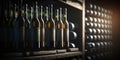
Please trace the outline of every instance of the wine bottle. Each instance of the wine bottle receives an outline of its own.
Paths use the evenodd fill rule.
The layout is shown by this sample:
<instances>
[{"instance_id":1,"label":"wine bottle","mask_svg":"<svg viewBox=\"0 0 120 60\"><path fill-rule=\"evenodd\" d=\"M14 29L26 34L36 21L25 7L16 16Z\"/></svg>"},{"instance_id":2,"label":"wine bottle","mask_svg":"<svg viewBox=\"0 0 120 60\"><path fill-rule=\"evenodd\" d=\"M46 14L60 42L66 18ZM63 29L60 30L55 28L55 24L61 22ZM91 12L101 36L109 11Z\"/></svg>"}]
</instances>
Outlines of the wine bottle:
<instances>
[{"instance_id":1,"label":"wine bottle","mask_svg":"<svg viewBox=\"0 0 120 60\"><path fill-rule=\"evenodd\" d=\"M23 16L24 12L22 9L22 1L19 2L19 7L18 16L15 20L14 25L14 31L15 35L14 36L16 43L16 49L20 51L22 51L25 47L25 20Z\"/></svg>"},{"instance_id":2,"label":"wine bottle","mask_svg":"<svg viewBox=\"0 0 120 60\"><path fill-rule=\"evenodd\" d=\"M40 44L41 48L45 47L45 23L43 19L43 6L41 6L41 9L40 16L41 14L40 19L40 33L41 31L40 38L40 42L41 46Z\"/></svg>"},{"instance_id":3,"label":"wine bottle","mask_svg":"<svg viewBox=\"0 0 120 60\"><path fill-rule=\"evenodd\" d=\"M49 20L47 21L46 34L47 32L46 36L47 34L46 39L46 44L48 49L54 49L55 47L55 21L53 19L53 5L51 5L50 14Z\"/></svg>"},{"instance_id":4,"label":"wine bottle","mask_svg":"<svg viewBox=\"0 0 120 60\"><path fill-rule=\"evenodd\" d=\"M5 10L4 15L2 22L2 27L3 39L3 50L6 50L7 48L7 44L8 46L7 42L8 38L7 33L8 28L7 30L8 22L8 12L9 11Z\"/></svg>"},{"instance_id":5,"label":"wine bottle","mask_svg":"<svg viewBox=\"0 0 120 60\"><path fill-rule=\"evenodd\" d=\"M64 14L63 27L63 32L64 38L63 36L64 40L64 44L65 48L69 48L69 24L67 20L67 8L65 8Z\"/></svg>"},{"instance_id":6,"label":"wine bottle","mask_svg":"<svg viewBox=\"0 0 120 60\"><path fill-rule=\"evenodd\" d=\"M15 8L14 9L13 20L13 24L12 22L13 26L13 49L18 49L18 45L17 34L18 33L16 27L15 26L16 20L18 16L17 7L16 3L14 6Z\"/></svg>"},{"instance_id":7,"label":"wine bottle","mask_svg":"<svg viewBox=\"0 0 120 60\"><path fill-rule=\"evenodd\" d=\"M13 12L12 8L13 8L10 0L9 2L9 10L8 8L9 12L8 10L9 13L8 20L9 18L8 23L8 43L6 44L9 44L8 47L10 49L14 48L13 47L13 23L12 25L13 19Z\"/></svg>"},{"instance_id":8,"label":"wine bottle","mask_svg":"<svg viewBox=\"0 0 120 60\"><path fill-rule=\"evenodd\" d=\"M30 49L31 44L30 46L31 41L31 37L30 39L31 35L31 26L30 21L28 17L28 4L26 4L25 9L25 47L26 49Z\"/></svg>"},{"instance_id":9,"label":"wine bottle","mask_svg":"<svg viewBox=\"0 0 120 60\"><path fill-rule=\"evenodd\" d=\"M32 26L31 27L32 31L31 29L32 37L32 49L36 50L36 49L40 48L40 20L38 18L38 6L36 1L34 8L34 16L31 23Z\"/></svg>"},{"instance_id":10,"label":"wine bottle","mask_svg":"<svg viewBox=\"0 0 120 60\"><path fill-rule=\"evenodd\" d=\"M47 6L46 5L45 12L44 20L45 22L45 48L48 48L48 44L46 43L49 43L49 39L48 30L49 32L48 25L47 24L49 20L49 15L48 17L49 13L48 14L49 11Z\"/></svg>"},{"instance_id":11,"label":"wine bottle","mask_svg":"<svg viewBox=\"0 0 120 60\"><path fill-rule=\"evenodd\" d=\"M30 24L30 32L31 30L30 37L30 48L32 51L33 45L33 39L32 32L33 34L32 27L32 23L33 17L34 13L33 15L34 11L34 10L32 6L30 8L30 14L29 18Z\"/></svg>"},{"instance_id":12,"label":"wine bottle","mask_svg":"<svg viewBox=\"0 0 120 60\"><path fill-rule=\"evenodd\" d=\"M63 28L62 17L61 13L62 15L62 8L59 9L61 10L57 9L56 21L57 19L56 24L56 48L60 49L63 48ZM60 15L59 13L60 10Z\"/></svg>"}]
</instances>

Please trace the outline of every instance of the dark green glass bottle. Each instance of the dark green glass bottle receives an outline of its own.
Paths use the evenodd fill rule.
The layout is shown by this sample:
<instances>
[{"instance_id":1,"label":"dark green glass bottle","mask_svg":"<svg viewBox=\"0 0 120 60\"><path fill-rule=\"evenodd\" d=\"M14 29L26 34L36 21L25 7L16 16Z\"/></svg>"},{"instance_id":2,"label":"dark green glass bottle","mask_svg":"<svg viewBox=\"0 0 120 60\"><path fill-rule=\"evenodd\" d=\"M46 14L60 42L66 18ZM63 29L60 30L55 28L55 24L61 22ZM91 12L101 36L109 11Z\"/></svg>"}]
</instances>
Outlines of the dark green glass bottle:
<instances>
[{"instance_id":1,"label":"dark green glass bottle","mask_svg":"<svg viewBox=\"0 0 120 60\"><path fill-rule=\"evenodd\" d=\"M47 29L46 34L47 32L46 40L47 48L50 49L54 49L56 45L55 46L56 42L55 44L56 41L55 38L56 40L55 35L55 21L53 19L53 5L51 5L50 14L49 21L48 19L47 24L46 31Z\"/></svg>"},{"instance_id":2,"label":"dark green glass bottle","mask_svg":"<svg viewBox=\"0 0 120 60\"><path fill-rule=\"evenodd\" d=\"M43 6L41 6L40 12L41 10L40 15L40 33L41 31L40 38L40 43L41 41L40 45L41 43L41 48L44 48L45 46L45 23L43 19Z\"/></svg>"},{"instance_id":3,"label":"dark green glass bottle","mask_svg":"<svg viewBox=\"0 0 120 60\"><path fill-rule=\"evenodd\" d=\"M40 48L40 20L38 18L38 10L37 1L34 6L34 16L31 23L32 26L31 27L32 31L31 29L32 37L32 49L35 50Z\"/></svg>"},{"instance_id":4,"label":"dark green glass bottle","mask_svg":"<svg viewBox=\"0 0 120 60\"><path fill-rule=\"evenodd\" d=\"M25 20L23 16L24 12L22 10L22 2L20 0L19 5L18 17L15 19L14 24L14 31L15 35L14 36L16 43L16 49L19 51L23 51L25 48Z\"/></svg>"},{"instance_id":5,"label":"dark green glass bottle","mask_svg":"<svg viewBox=\"0 0 120 60\"><path fill-rule=\"evenodd\" d=\"M25 9L25 46L27 50L29 50L31 46L30 42L31 44L31 37L30 39L31 35L31 25L28 15L28 4L26 4Z\"/></svg>"}]
</instances>

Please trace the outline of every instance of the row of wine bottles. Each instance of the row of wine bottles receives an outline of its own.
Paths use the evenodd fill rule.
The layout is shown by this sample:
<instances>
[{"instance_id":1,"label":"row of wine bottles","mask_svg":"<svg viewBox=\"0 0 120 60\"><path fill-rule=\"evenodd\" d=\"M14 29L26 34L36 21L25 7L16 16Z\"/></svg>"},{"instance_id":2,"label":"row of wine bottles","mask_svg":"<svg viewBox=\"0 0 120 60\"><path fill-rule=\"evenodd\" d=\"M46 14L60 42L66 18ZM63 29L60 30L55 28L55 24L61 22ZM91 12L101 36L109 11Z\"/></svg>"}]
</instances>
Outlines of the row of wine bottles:
<instances>
[{"instance_id":1,"label":"row of wine bottles","mask_svg":"<svg viewBox=\"0 0 120 60\"><path fill-rule=\"evenodd\" d=\"M3 22L2 20L2 24L0 28L1 28L1 33L4 35L0 37L2 38L1 43L1 44L5 46L2 47L5 49L12 49L21 50L19 51L26 49L31 49L35 50L44 49L53 49L58 48L56 49L61 49L65 48L63 49L69 48L69 23L67 19L67 8L61 8L55 9L56 13L56 19L53 18L53 13L54 15L53 10L53 5L52 3L50 7L43 7L41 4L40 9L40 11L37 10L39 9L38 2L35 2L34 6L30 9L31 12L30 17L32 18L29 18L28 9L28 5L27 3L24 9L22 9L22 3L19 7L18 5L19 8L17 13L16 9L17 11L17 7L15 3L14 8L15 9L11 9L9 5L9 12L8 17L4 17ZM43 16L44 14L45 18L43 18ZM40 13L40 16L37 14ZM45 9L44 11L42 10Z\"/></svg>"}]
</instances>

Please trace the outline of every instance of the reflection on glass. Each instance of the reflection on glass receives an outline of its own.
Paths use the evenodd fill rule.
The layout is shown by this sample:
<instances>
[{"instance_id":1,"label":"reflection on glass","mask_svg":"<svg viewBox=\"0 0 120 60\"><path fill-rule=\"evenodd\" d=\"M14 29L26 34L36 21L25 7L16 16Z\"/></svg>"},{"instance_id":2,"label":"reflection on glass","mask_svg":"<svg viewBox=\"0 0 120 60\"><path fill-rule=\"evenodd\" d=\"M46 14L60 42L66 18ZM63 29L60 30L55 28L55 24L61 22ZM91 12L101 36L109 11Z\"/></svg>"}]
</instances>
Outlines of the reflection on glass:
<instances>
[{"instance_id":1,"label":"reflection on glass","mask_svg":"<svg viewBox=\"0 0 120 60\"><path fill-rule=\"evenodd\" d=\"M101 17L104 17L104 13L100 13L102 14Z\"/></svg>"},{"instance_id":2,"label":"reflection on glass","mask_svg":"<svg viewBox=\"0 0 120 60\"><path fill-rule=\"evenodd\" d=\"M105 39L107 39L107 35L104 35Z\"/></svg>"},{"instance_id":3,"label":"reflection on glass","mask_svg":"<svg viewBox=\"0 0 120 60\"><path fill-rule=\"evenodd\" d=\"M99 29L101 26L101 24L98 24Z\"/></svg>"},{"instance_id":4,"label":"reflection on glass","mask_svg":"<svg viewBox=\"0 0 120 60\"><path fill-rule=\"evenodd\" d=\"M94 33L98 32L96 30L96 29L93 29Z\"/></svg>"},{"instance_id":5,"label":"reflection on glass","mask_svg":"<svg viewBox=\"0 0 120 60\"><path fill-rule=\"evenodd\" d=\"M97 11L94 11L95 15L97 15Z\"/></svg>"},{"instance_id":6,"label":"reflection on glass","mask_svg":"<svg viewBox=\"0 0 120 60\"><path fill-rule=\"evenodd\" d=\"M101 16L101 12L98 12L98 16Z\"/></svg>"},{"instance_id":7,"label":"reflection on glass","mask_svg":"<svg viewBox=\"0 0 120 60\"><path fill-rule=\"evenodd\" d=\"M76 47L74 43L70 43L70 47L73 48L75 48Z\"/></svg>"},{"instance_id":8,"label":"reflection on glass","mask_svg":"<svg viewBox=\"0 0 120 60\"><path fill-rule=\"evenodd\" d=\"M73 31L70 31L70 39L73 40L77 38L77 33Z\"/></svg>"},{"instance_id":9,"label":"reflection on glass","mask_svg":"<svg viewBox=\"0 0 120 60\"><path fill-rule=\"evenodd\" d=\"M98 20L99 24L101 21L99 17Z\"/></svg>"},{"instance_id":10,"label":"reflection on glass","mask_svg":"<svg viewBox=\"0 0 120 60\"><path fill-rule=\"evenodd\" d=\"M97 32L100 33L101 33L100 29L97 29Z\"/></svg>"},{"instance_id":11,"label":"reflection on glass","mask_svg":"<svg viewBox=\"0 0 120 60\"><path fill-rule=\"evenodd\" d=\"M95 34L94 37L95 41L97 38L97 36Z\"/></svg>"},{"instance_id":12,"label":"reflection on glass","mask_svg":"<svg viewBox=\"0 0 120 60\"><path fill-rule=\"evenodd\" d=\"M95 43L92 43L92 46L95 47Z\"/></svg>"},{"instance_id":13,"label":"reflection on glass","mask_svg":"<svg viewBox=\"0 0 120 60\"><path fill-rule=\"evenodd\" d=\"M102 24L102 28L104 28L104 24Z\"/></svg>"},{"instance_id":14,"label":"reflection on glass","mask_svg":"<svg viewBox=\"0 0 120 60\"><path fill-rule=\"evenodd\" d=\"M90 35L90 39L93 40L93 35Z\"/></svg>"},{"instance_id":15,"label":"reflection on glass","mask_svg":"<svg viewBox=\"0 0 120 60\"><path fill-rule=\"evenodd\" d=\"M101 46L104 47L104 43L102 42L100 42Z\"/></svg>"},{"instance_id":16,"label":"reflection on glass","mask_svg":"<svg viewBox=\"0 0 120 60\"><path fill-rule=\"evenodd\" d=\"M101 19L101 21L103 24L105 20Z\"/></svg>"},{"instance_id":17,"label":"reflection on glass","mask_svg":"<svg viewBox=\"0 0 120 60\"><path fill-rule=\"evenodd\" d=\"M89 28L89 32L92 33L93 32L91 28Z\"/></svg>"},{"instance_id":18,"label":"reflection on glass","mask_svg":"<svg viewBox=\"0 0 120 60\"><path fill-rule=\"evenodd\" d=\"M94 9L97 9L97 7L98 6L94 5Z\"/></svg>"},{"instance_id":19,"label":"reflection on glass","mask_svg":"<svg viewBox=\"0 0 120 60\"><path fill-rule=\"evenodd\" d=\"M90 26L93 27L93 23L90 22Z\"/></svg>"},{"instance_id":20,"label":"reflection on glass","mask_svg":"<svg viewBox=\"0 0 120 60\"><path fill-rule=\"evenodd\" d=\"M97 23L94 23L94 26L97 27Z\"/></svg>"},{"instance_id":21,"label":"reflection on glass","mask_svg":"<svg viewBox=\"0 0 120 60\"><path fill-rule=\"evenodd\" d=\"M94 17L94 21L97 22L97 19L95 18Z\"/></svg>"},{"instance_id":22,"label":"reflection on glass","mask_svg":"<svg viewBox=\"0 0 120 60\"><path fill-rule=\"evenodd\" d=\"M93 10L90 10L90 14L93 14Z\"/></svg>"},{"instance_id":23,"label":"reflection on glass","mask_svg":"<svg viewBox=\"0 0 120 60\"><path fill-rule=\"evenodd\" d=\"M88 21L88 18L86 16L85 21Z\"/></svg>"},{"instance_id":24,"label":"reflection on glass","mask_svg":"<svg viewBox=\"0 0 120 60\"><path fill-rule=\"evenodd\" d=\"M99 5L98 8L99 12L101 9Z\"/></svg>"},{"instance_id":25,"label":"reflection on glass","mask_svg":"<svg viewBox=\"0 0 120 60\"><path fill-rule=\"evenodd\" d=\"M107 30L105 28L104 32L105 30L105 34L107 34Z\"/></svg>"},{"instance_id":26,"label":"reflection on glass","mask_svg":"<svg viewBox=\"0 0 120 60\"><path fill-rule=\"evenodd\" d=\"M89 36L87 35L86 34L86 38L89 39Z\"/></svg>"},{"instance_id":27,"label":"reflection on glass","mask_svg":"<svg viewBox=\"0 0 120 60\"><path fill-rule=\"evenodd\" d=\"M104 39L104 37L105 36L101 35L102 39Z\"/></svg>"},{"instance_id":28,"label":"reflection on glass","mask_svg":"<svg viewBox=\"0 0 120 60\"><path fill-rule=\"evenodd\" d=\"M86 25L89 26L91 25L87 22Z\"/></svg>"},{"instance_id":29,"label":"reflection on glass","mask_svg":"<svg viewBox=\"0 0 120 60\"><path fill-rule=\"evenodd\" d=\"M104 30L102 29L101 30L101 31L104 35Z\"/></svg>"},{"instance_id":30,"label":"reflection on glass","mask_svg":"<svg viewBox=\"0 0 120 60\"><path fill-rule=\"evenodd\" d=\"M98 35L98 39L101 39L100 35Z\"/></svg>"},{"instance_id":31,"label":"reflection on glass","mask_svg":"<svg viewBox=\"0 0 120 60\"><path fill-rule=\"evenodd\" d=\"M91 18L90 16L89 18L92 23L93 19L92 16Z\"/></svg>"},{"instance_id":32,"label":"reflection on glass","mask_svg":"<svg viewBox=\"0 0 120 60\"><path fill-rule=\"evenodd\" d=\"M100 43L98 42L96 43L98 47L100 47Z\"/></svg>"},{"instance_id":33,"label":"reflection on glass","mask_svg":"<svg viewBox=\"0 0 120 60\"><path fill-rule=\"evenodd\" d=\"M93 7L93 5L91 3L90 6L91 10Z\"/></svg>"},{"instance_id":34,"label":"reflection on glass","mask_svg":"<svg viewBox=\"0 0 120 60\"><path fill-rule=\"evenodd\" d=\"M88 10L85 11L88 13L90 13L90 11Z\"/></svg>"},{"instance_id":35,"label":"reflection on glass","mask_svg":"<svg viewBox=\"0 0 120 60\"><path fill-rule=\"evenodd\" d=\"M75 28L75 24L71 22L69 22L69 26L70 30L74 30Z\"/></svg>"}]
</instances>

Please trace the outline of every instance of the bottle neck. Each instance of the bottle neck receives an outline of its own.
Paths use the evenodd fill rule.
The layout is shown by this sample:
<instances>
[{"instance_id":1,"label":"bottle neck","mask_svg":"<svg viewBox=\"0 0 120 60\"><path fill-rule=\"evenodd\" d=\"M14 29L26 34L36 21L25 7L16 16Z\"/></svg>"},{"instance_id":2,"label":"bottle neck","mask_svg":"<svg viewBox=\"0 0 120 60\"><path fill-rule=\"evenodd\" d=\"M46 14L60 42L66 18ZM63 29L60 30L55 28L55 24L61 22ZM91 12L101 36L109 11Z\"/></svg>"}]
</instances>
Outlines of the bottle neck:
<instances>
[{"instance_id":1,"label":"bottle neck","mask_svg":"<svg viewBox=\"0 0 120 60\"><path fill-rule=\"evenodd\" d=\"M36 5L34 9L34 17L37 18L38 18L38 6Z\"/></svg>"},{"instance_id":2,"label":"bottle neck","mask_svg":"<svg viewBox=\"0 0 120 60\"><path fill-rule=\"evenodd\" d=\"M21 16L25 16L25 10L20 11L22 12L21 15Z\"/></svg>"},{"instance_id":3,"label":"bottle neck","mask_svg":"<svg viewBox=\"0 0 120 60\"><path fill-rule=\"evenodd\" d=\"M30 17L32 20L33 16L33 7L31 7Z\"/></svg>"},{"instance_id":4,"label":"bottle neck","mask_svg":"<svg viewBox=\"0 0 120 60\"><path fill-rule=\"evenodd\" d=\"M20 0L19 5L19 14L18 12L19 16L22 16L22 1Z\"/></svg>"},{"instance_id":5,"label":"bottle neck","mask_svg":"<svg viewBox=\"0 0 120 60\"><path fill-rule=\"evenodd\" d=\"M56 18L58 22L59 20L59 9L57 9L57 11Z\"/></svg>"},{"instance_id":6,"label":"bottle neck","mask_svg":"<svg viewBox=\"0 0 120 60\"><path fill-rule=\"evenodd\" d=\"M60 8L60 20L62 20L62 8Z\"/></svg>"},{"instance_id":7,"label":"bottle neck","mask_svg":"<svg viewBox=\"0 0 120 60\"><path fill-rule=\"evenodd\" d=\"M18 11L19 16L22 16L22 10L23 9L19 8L19 13Z\"/></svg>"},{"instance_id":8,"label":"bottle neck","mask_svg":"<svg viewBox=\"0 0 120 60\"><path fill-rule=\"evenodd\" d=\"M28 20L28 5L26 4L25 12L25 16Z\"/></svg>"},{"instance_id":9,"label":"bottle neck","mask_svg":"<svg viewBox=\"0 0 120 60\"><path fill-rule=\"evenodd\" d=\"M41 18L40 16L41 20L43 16L43 6L41 6L41 13L40 11Z\"/></svg>"},{"instance_id":10,"label":"bottle neck","mask_svg":"<svg viewBox=\"0 0 120 60\"><path fill-rule=\"evenodd\" d=\"M14 16L16 19L18 15L17 11L17 7L15 3L14 15Z\"/></svg>"},{"instance_id":11,"label":"bottle neck","mask_svg":"<svg viewBox=\"0 0 120 60\"><path fill-rule=\"evenodd\" d=\"M67 8L65 8L64 19L65 20L67 20Z\"/></svg>"},{"instance_id":12,"label":"bottle neck","mask_svg":"<svg viewBox=\"0 0 120 60\"><path fill-rule=\"evenodd\" d=\"M10 16L8 17L12 18L13 16L13 12L14 11L10 10Z\"/></svg>"},{"instance_id":13,"label":"bottle neck","mask_svg":"<svg viewBox=\"0 0 120 60\"><path fill-rule=\"evenodd\" d=\"M11 6L9 2L9 10L8 8L9 12L8 10L9 14L8 15L10 16L8 16L10 20L13 16L12 4Z\"/></svg>"},{"instance_id":14,"label":"bottle neck","mask_svg":"<svg viewBox=\"0 0 120 60\"><path fill-rule=\"evenodd\" d=\"M46 12L45 17L46 15L46 20L48 20L48 7L46 7Z\"/></svg>"},{"instance_id":15,"label":"bottle neck","mask_svg":"<svg viewBox=\"0 0 120 60\"><path fill-rule=\"evenodd\" d=\"M53 5L51 5L50 14L50 18L53 18Z\"/></svg>"},{"instance_id":16,"label":"bottle neck","mask_svg":"<svg viewBox=\"0 0 120 60\"><path fill-rule=\"evenodd\" d=\"M11 7L11 1L9 1L9 5L8 12L8 18L11 19L12 15L12 7L11 9L12 5Z\"/></svg>"}]
</instances>

